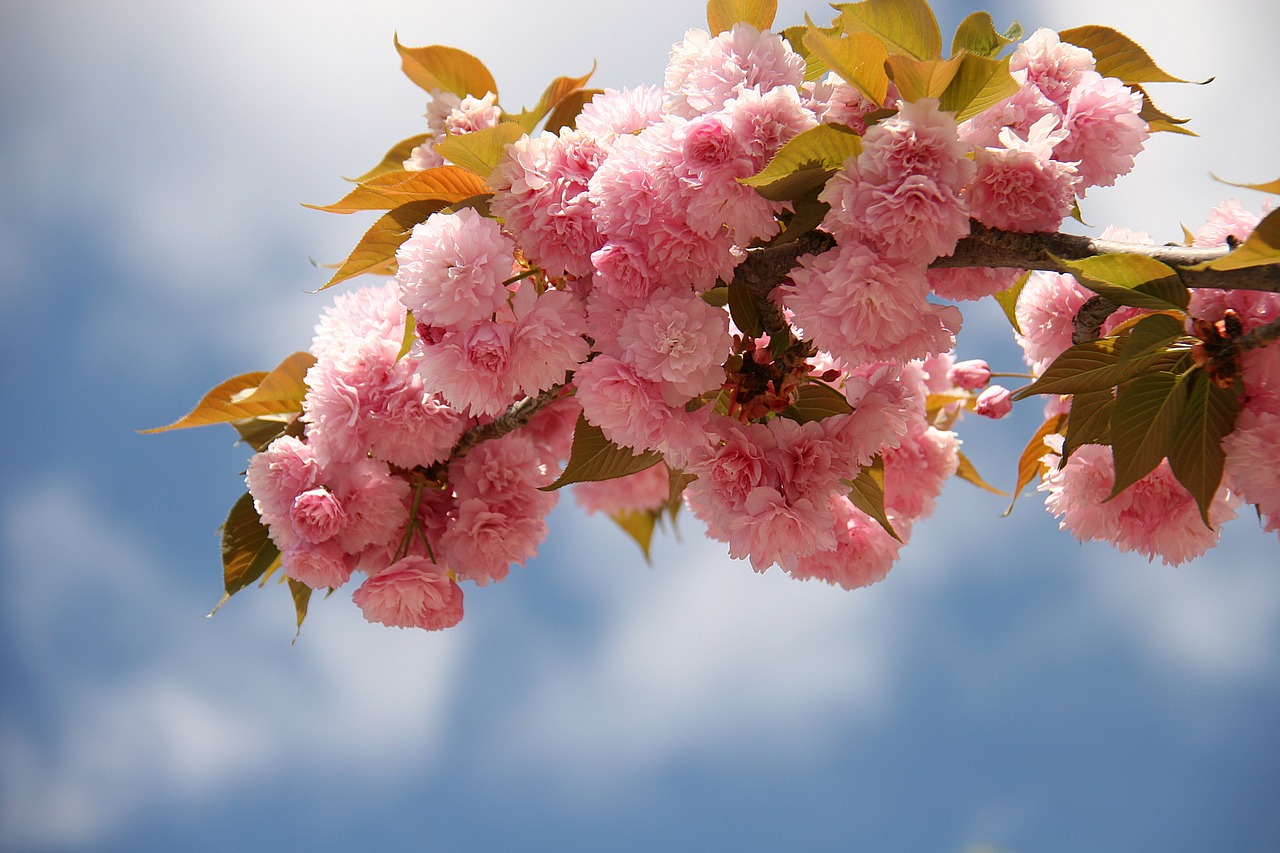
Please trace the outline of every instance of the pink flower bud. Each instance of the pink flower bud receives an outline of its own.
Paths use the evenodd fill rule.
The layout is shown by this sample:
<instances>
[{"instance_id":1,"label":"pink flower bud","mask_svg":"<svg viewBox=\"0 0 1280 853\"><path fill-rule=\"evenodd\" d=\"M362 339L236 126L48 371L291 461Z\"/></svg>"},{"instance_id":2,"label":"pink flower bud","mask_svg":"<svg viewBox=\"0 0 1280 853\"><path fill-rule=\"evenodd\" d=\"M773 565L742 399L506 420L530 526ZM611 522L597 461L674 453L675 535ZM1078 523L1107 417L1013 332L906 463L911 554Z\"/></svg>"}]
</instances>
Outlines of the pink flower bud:
<instances>
[{"instance_id":1,"label":"pink flower bud","mask_svg":"<svg viewBox=\"0 0 1280 853\"><path fill-rule=\"evenodd\" d=\"M1002 418L1010 412L1012 408L1011 392L1007 389L1000 385L992 385L986 389L978 396L974 410L976 414L995 419Z\"/></svg>"},{"instance_id":2,"label":"pink flower bud","mask_svg":"<svg viewBox=\"0 0 1280 853\"><path fill-rule=\"evenodd\" d=\"M988 363L984 360L976 359L958 362L951 367L948 372L948 378L954 385L965 390L975 391L983 387L989 382L991 375Z\"/></svg>"}]
</instances>

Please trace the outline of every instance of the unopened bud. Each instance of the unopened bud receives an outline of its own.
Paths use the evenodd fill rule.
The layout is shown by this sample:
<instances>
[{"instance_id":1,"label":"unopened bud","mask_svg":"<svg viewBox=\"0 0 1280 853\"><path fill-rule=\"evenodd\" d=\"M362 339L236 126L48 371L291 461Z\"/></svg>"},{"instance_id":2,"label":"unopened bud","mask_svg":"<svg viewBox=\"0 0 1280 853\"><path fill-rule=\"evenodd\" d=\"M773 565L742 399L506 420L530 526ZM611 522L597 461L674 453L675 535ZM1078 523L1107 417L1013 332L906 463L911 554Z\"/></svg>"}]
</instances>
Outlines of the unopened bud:
<instances>
[{"instance_id":1,"label":"unopened bud","mask_svg":"<svg viewBox=\"0 0 1280 853\"><path fill-rule=\"evenodd\" d=\"M952 384L965 390L975 391L986 386L992 376L988 364L985 360L975 359L958 362L948 370L948 379Z\"/></svg>"},{"instance_id":2,"label":"unopened bud","mask_svg":"<svg viewBox=\"0 0 1280 853\"><path fill-rule=\"evenodd\" d=\"M992 385L983 391L977 398L974 410L976 414L995 419L1001 418L1008 414L1012 408L1011 392L1006 388L1000 385Z\"/></svg>"}]
</instances>

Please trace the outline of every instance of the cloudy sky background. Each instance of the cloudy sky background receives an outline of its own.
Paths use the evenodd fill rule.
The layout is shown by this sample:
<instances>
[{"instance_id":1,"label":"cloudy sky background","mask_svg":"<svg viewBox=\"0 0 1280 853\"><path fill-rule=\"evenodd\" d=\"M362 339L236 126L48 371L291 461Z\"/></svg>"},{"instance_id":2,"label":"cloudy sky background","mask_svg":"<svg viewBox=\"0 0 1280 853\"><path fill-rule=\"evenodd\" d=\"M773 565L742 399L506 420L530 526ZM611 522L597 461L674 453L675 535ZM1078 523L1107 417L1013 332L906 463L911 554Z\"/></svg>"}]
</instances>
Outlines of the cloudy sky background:
<instances>
[{"instance_id":1,"label":"cloudy sky background","mask_svg":"<svg viewBox=\"0 0 1280 853\"><path fill-rule=\"evenodd\" d=\"M1223 547L1177 570L1067 538L1030 494L1003 520L1004 500L953 482L886 582L853 594L732 563L685 518L680 542L665 537L648 567L624 536L563 500L541 556L502 585L468 592L466 620L456 630L431 635L365 625L345 590L314 606L297 644L284 589L248 590L208 620L221 586L216 527L241 491L246 454L226 428L140 437L133 430L173 421L213 384L305 348L326 296L309 294L327 277L310 263L339 261L371 220L307 211L298 202L331 202L392 143L422 129L423 94L400 74L392 42L454 44L482 57L493 71L508 109L533 102L551 77L597 68L596 86L658 82L671 43L704 21L700 3L653 0L590 17L579 3L439 2L7 2L0 11L0 454L0 646L0 848L7 850L271 849L610 850L760 849L1273 850L1280 846L1280 590L1276 543L1247 515L1226 526ZM1232 190L1209 179L1274 180L1280 119L1265 95L1280 79L1267 3L1125 5L1090 2L987 6L1001 28L1016 17L1029 29L1105 22L1134 36L1172 73L1214 84L1154 88L1159 105L1194 119L1200 138L1160 135L1117 189L1089 194L1083 215L1094 226L1123 223L1171 241ZM989 479L1004 485L1036 419L1033 411L1010 423L965 422L965 448ZM995 310L968 310L960 355L1019 364ZM827 18L825 5L783 2L780 24ZM970 8L938 7L947 34Z\"/></svg>"}]
</instances>

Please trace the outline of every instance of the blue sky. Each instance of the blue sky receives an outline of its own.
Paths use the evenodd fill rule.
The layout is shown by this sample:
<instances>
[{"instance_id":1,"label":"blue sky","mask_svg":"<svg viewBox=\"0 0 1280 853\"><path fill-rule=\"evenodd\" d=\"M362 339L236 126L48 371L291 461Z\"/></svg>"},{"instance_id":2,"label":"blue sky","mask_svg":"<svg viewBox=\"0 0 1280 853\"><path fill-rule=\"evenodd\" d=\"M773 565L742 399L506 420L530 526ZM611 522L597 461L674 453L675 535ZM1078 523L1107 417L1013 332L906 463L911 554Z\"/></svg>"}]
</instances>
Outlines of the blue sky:
<instances>
[{"instance_id":1,"label":"blue sky","mask_svg":"<svg viewBox=\"0 0 1280 853\"><path fill-rule=\"evenodd\" d=\"M279 587L248 591L206 620L221 591L216 528L239 493L246 454L227 429L139 436L133 430L174 420L213 384L305 348L326 296L310 294L326 277L310 263L339 261L369 222L304 210L298 202L330 202L392 143L422 129L422 95L400 75L391 40L460 45L489 63L509 107L532 102L550 77L598 68L598 86L658 81L670 43L704 20L701 4L657 0L589 20L575 2L544 2L532 21L513 4L285 2L18 2L0 10L0 373L4 394L0 529L0 675L0 847L9 850L421 850L975 850L1274 850L1280 846L1280 593L1276 541L1243 512L1208 556L1176 570L1067 538L1030 493L1007 520L1002 500L953 482L886 582L854 593L752 572L700 537L692 518L657 547L650 567L610 525L562 501L540 558L499 586L468 592L466 620L453 631L429 635L365 625L345 590L318 602L294 646L289 598ZM1194 116L1201 138L1157 137L1132 175L1083 204L1090 224L1124 223L1171 241L1228 193L1207 172L1246 182L1276 178L1277 112L1251 107L1247 92L1280 79L1267 28L1239 26L1271 15L1261 0L1225 4L1207 18L1188 0L1149 11L1092 1L1060 8L989 6L999 26L1110 23L1140 40L1171 73L1217 80L1208 87L1159 87L1155 97L1170 114ZM964 422L965 448L991 480L1004 484L1035 419L1032 411L1009 423ZM967 311L960 355L1018 363L995 311ZM783 2L779 22L826 17L826 6ZM969 8L938 8L950 28Z\"/></svg>"}]
</instances>

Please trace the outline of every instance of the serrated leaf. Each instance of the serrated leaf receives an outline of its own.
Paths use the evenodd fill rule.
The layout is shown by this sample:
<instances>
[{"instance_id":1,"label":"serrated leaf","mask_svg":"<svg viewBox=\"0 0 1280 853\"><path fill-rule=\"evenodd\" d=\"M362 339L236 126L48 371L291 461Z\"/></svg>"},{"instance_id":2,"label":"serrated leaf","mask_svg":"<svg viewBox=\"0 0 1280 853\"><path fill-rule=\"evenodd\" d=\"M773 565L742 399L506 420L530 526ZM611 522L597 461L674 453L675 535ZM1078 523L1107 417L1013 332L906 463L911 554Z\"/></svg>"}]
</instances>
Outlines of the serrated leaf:
<instances>
[{"instance_id":1,"label":"serrated leaf","mask_svg":"<svg viewBox=\"0 0 1280 853\"><path fill-rule=\"evenodd\" d=\"M841 168L845 160L861 152L861 138L850 129L839 124L821 124L799 134L782 146L765 168L753 176L738 179L740 183L754 188L765 198L775 201L799 199L821 189L829 178Z\"/></svg>"},{"instance_id":2,"label":"serrated leaf","mask_svg":"<svg viewBox=\"0 0 1280 853\"><path fill-rule=\"evenodd\" d=\"M1076 394L1071 397L1070 412L1066 417L1064 438L1061 458L1065 462L1076 449L1087 444L1111 445L1110 430L1111 418L1115 402L1115 393L1110 389L1096 391Z\"/></svg>"},{"instance_id":3,"label":"serrated leaf","mask_svg":"<svg viewBox=\"0 0 1280 853\"><path fill-rule=\"evenodd\" d=\"M435 150L448 162L471 172L486 181L500 162L508 146L525 135L524 128L513 122L501 122L496 126L463 134L448 135L437 144Z\"/></svg>"},{"instance_id":4,"label":"serrated leaf","mask_svg":"<svg viewBox=\"0 0 1280 853\"><path fill-rule=\"evenodd\" d=\"M1165 313L1158 313L1137 318L1131 325L1126 327L1127 334L1124 346L1121 352L1121 361L1136 357L1158 349L1164 349L1175 340L1185 334L1183 321L1180 317Z\"/></svg>"},{"instance_id":5,"label":"serrated leaf","mask_svg":"<svg viewBox=\"0 0 1280 853\"><path fill-rule=\"evenodd\" d=\"M1255 228L1245 241L1226 255L1203 266L1215 270L1224 271L1240 269L1262 265L1280 263L1280 208L1270 212Z\"/></svg>"},{"instance_id":6,"label":"serrated leaf","mask_svg":"<svg viewBox=\"0 0 1280 853\"><path fill-rule=\"evenodd\" d=\"M552 491L574 482L593 482L614 479L644 470L662 461L662 455L654 452L634 453L632 449L619 446L608 440L600 428L590 423L581 414L575 427L569 459L564 470L555 482L540 488L544 491Z\"/></svg>"},{"instance_id":7,"label":"serrated leaf","mask_svg":"<svg viewBox=\"0 0 1280 853\"><path fill-rule=\"evenodd\" d=\"M562 76L557 78L546 88L535 106L510 117L513 121L530 134L541 120L571 94L582 89L597 69L593 62L593 68L584 75L577 77Z\"/></svg>"},{"instance_id":8,"label":"serrated leaf","mask_svg":"<svg viewBox=\"0 0 1280 853\"><path fill-rule=\"evenodd\" d=\"M1073 394L1110 389L1144 374L1172 368L1186 354L1158 349L1145 351L1138 354L1124 352L1126 338L1109 337L1072 346L1051 363L1041 376L1029 386L1018 391L1013 396L1017 401L1036 393Z\"/></svg>"},{"instance_id":9,"label":"serrated leaf","mask_svg":"<svg viewBox=\"0 0 1280 853\"><path fill-rule=\"evenodd\" d=\"M646 562L650 562L650 548L653 535L661 511L649 510L621 510L608 515L612 521L640 546Z\"/></svg>"},{"instance_id":10,"label":"serrated leaf","mask_svg":"<svg viewBox=\"0 0 1280 853\"><path fill-rule=\"evenodd\" d=\"M271 372L250 372L227 380L209 391L186 416L165 426L141 430L143 434L229 422L269 415L300 412L306 389L304 379L306 371L315 360L311 353L299 352L288 357Z\"/></svg>"},{"instance_id":11,"label":"serrated leaf","mask_svg":"<svg viewBox=\"0 0 1280 853\"><path fill-rule=\"evenodd\" d=\"M333 213L348 213L364 210L390 210L412 202L440 201L446 204L453 204L491 191L480 177L468 170L457 166L447 165L421 171L398 171L382 174L362 183L337 202L327 205L303 205L310 208Z\"/></svg>"},{"instance_id":12,"label":"serrated leaf","mask_svg":"<svg viewBox=\"0 0 1280 853\"><path fill-rule=\"evenodd\" d=\"M1094 55L1097 72L1105 77L1115 77L1127 84L1161 82L1191 82L1170 75L1158 67L1143 48L1127 36L1109 27L1088 25L1061 31L1058 36L1063 41L1088 50Z\"/></svg>"},{"instance_id":13,"label":"serrated leaf","mask_svg":"<svg viewBox=\"0 0 1280 853\"><path fill-rule=\"evenodd\" d=\"M864 2L832 5L841 12L840 21L845 33L867 32L875 35L885 46L890 54L902 54L925 60L941 57L941 35L935 16L925 0L864 0Z\"/></svg>"},{"instance_id":14,"label":"serrated leaf","mask_svg":"<svg viewBox=\"0 0 1280 853\"><path fill-rule=\"evenodd\" d=\"M774 21L777 9L777 0L709 0L707 7L707 18L710 34L713 36L730 29L738 22L746 23L760 31L769 30Z\"/></svg>"},{"instance_id":15,"label":"serrated leaf","mask_svg":"<svg viewBox=\"0 0 1280 853\"><path fill-rule=\"evenodd\" d=\"M1013 328L1016 332L1021 333L1016 314L1016 307L1017 301L1030 276L1030 270L1022 273L1012 285L994 294L995 299Z\"/></svg>"},{"instance_id":16,"label":"serrated leaf","mask_svg":"<svg viewBox=\"0 0 1280 853\"><path fill-rule=\"evenodd\" d=\"M1016 483L1011 503L1002 515L1008 517L1023 489L1040 475L1043 467L1041 460L1050 450L1043 440L1049 435L1060 433L1066 421L1066 415L1058 414L1047 419L1039 428L1026 445L1019 458Z\"/></svg>"},{"instance_id":17,"label":"serrated leaf","mask_svg":"<svg viewBox=\"0 0 1280 853\"><path fill-rule=\"evenodd\" d=\"M945 60L938 58L922 60L910 56L894 54L888 57L887 62L891 77L904 101L912 102L925 98L939 98L955 78L964 57L960 56Z\"/></svg>"},{"instance_id":18,"label":"serrated leaf","mask_svg":"<svg viewBox=\"0 0 1280 853\"><path fill-rule=\"evenodd\" d=\"M1076 278L1081 285L1117 304L1157 311L1186 309L1190 300L1190 293L1173 268L1153 258L1135 254L1107 254L1071 261L1058 259Z\"/></svg>"},{"instance_id":19,"label":"serrated leaf","mask_svg":"<svg viewBox=\"0 0 1280 853\"><path fill-rule=\"evenodd\" d=\"M833 35L826 29L809 26L804 33L804 43L808 51L830 70L838 75L847 83L856 88L877 105L883 105L887 97L889 79L884 65L889 53L884 45L874 34L859 32L843 35Z\"/></svg>"},{"instance_id":20,"label":"serrated leaf","mask_svg":"<svg viewBox=\"0 0 1280 853\"><path fill-rule=\"evenodd\" d=\"M1280 194L1280 179L1264 183L1237 183L1225 180L1211 173L1214 180L1232 186L1260 191L1273 194Z\"/></svg>"},{"instance_id":21,"label":"serrated leaf","mask_svg":"<svg viewBox=\"0 0 1280 853\"><path fill-rule=\"evenodd\" d=\"M883 529L897 541L902 542L889 520L884 505L885 497L883 457L877 455L869 465L863 467L854 479L842 481L851 488L847 496L855 507L881 525Z\"/></svg>"},{"instance_id":22,"label":"serrated leaf","mask_svg":"<svg viewBox=\"0 0 1280 853\"><path fill-rule=\"evenodd\" d=\"M403 71L410 80L429 93L435 90L451 92L461 97L472 96L480 99L490 92L498 94L497 86L490 72L479 59L461 49L440 45L413 48L402 45L396 35L394 41L395 47L401 57Z\"/></svg>"},{"instance_id":23,"label":"serrated leaf","mask_svg":"<svg viewBox=\"0 0 1280 853\"><path fill-rule=\"evenodd\" d=\"M1021 25L1017 21L1013 22L1003 35L995 30L993 21L989 13L980 11L969 14L958 27L954 36L951 49L953 55L965 52L981 57L995 58L1004 47L1021 38L1023 33Z\"/></svg>"},{"instance_id":24,"label":"serrated leaf","mask_svg":"<svg viewBox=\"0 0 1280 853\"><path fill-rule=\"evenodd\" d=\"M328 281L318 289L321 291L362 274L382 271L393 272L396 252L412 233L413 227L445 207L444 201L414 202L400 206L379 217L368 230Z\"/></svg>"},{"instance_id":25,"label":"serrated leaf","mask_svg":"<svg viewBox=\"0 0 1280 853\"><path fill-rule=\"evenodd\" d=\"M830 205L817 199L822 189L818 188L792 202L793 212L780 233L768 245L777 246L796 241L801 237L819 227L829 211Z\"/></svg>"},{"instance_id":26,"label":"serrated leaf","mask_svg":"<svg viewBox=\"0 0 1280 853\"><path fill-rule=\"evenodd\" d=\"M279 558L280 552L270 538L267 527L263 524L255 508L252 496L247 492L236 501L221 529L222 539L221 543L224 574L224 595L214 612L233 595L258 580Z\"/></svg>"},{"instance_id":27,"label":"serrated leaf","mask_svg":"<svg viewBox=\"0 0 1280 853\"><path fill-rule=\"evenodd\" d=\"M1188 376L1189 390L1168 455L1171 468L1176 478L1194 497L1205 525L1211 528L1209 509L1222 480L1225 456L1221 446L1222 439L1231 432L1240 409L1237 388L1224 389L1209 381L1202 370L1197 369Z\"/></svg>"},{"instance_id":28,"label":"serrated leaf","mask_svg":"<svg viewBox=\"0 0 1280 853\"><path fill-rule=\"evenodd\" d=\"M560 101L552 111L545 122L544 129L552 133L558 133L564 128L572 129L576 127L576 120L583 108L593 100L596 95L603 94L604 90L598 89L580 89L571 93Z\"/></svg>"},{"instance_id":29,"label":"serrated leaf","mask_svg":"<svg viewBox=\"0 0 1280 853\"><path fill-rule=\"evenodd\" d=\"M357 183L365 182L379 175L394 171L400 171L404 169L404 161L409 158L413 150L431 138L431 134L423 133L405 139L393 146L374 167L357 178L347 179Z\"/></svg>"},{"instance_id":30,"label":"serrated leaf","mask_svg":"<svg viewBox=\"0 0 1280 853\"><path fill-rule=\"evenodd\" d=\"M842 393L821 382L809 381L798 388L795 402L785 410L786 416L800 423L819 421L828 417L853 413L853 409Z\"/></svg>"},{"instance_id":31,"label":"serrated leaf","mask_svg":"<svg viewBox=\"0 0 1280 853\"><path fill-rule=\"evenodd\" d=\"M295 643L300 633L300 629L307 615L309 603L313 590L309 587L289 577L287 582L294 605L296 618L296 631L293 639Z\"/></svg>"},{"instance_id":32,"label":"serrated leaf","mask_svg":"<svg viewBox=\"0 0 1280 853\"><path fill-rule=\"evenodd\" d=\"M1143 99L1143 105L1138 117L1147 123L1151 132L1171 132L1185 135L1196 136L1196 133L1182 126L1188 123L1190 119L1179 119L1164 112L1157 107L1148 92L1141 86L1137 84L1132 84L1131 88L1140 93Z\"/></svg>"},{"instance_id":33,"label":"serrated leaf","mask_svg":"<svg viewBox=\"0 0 1280 853\"><path fill-rule=\"evenodd\" d=\"M940 109L954 112L957 121L963 121L1010 97L1018 91L1019 85L1010 74L1008 58L994 59L964 53L959 56L959 66L949 85L940 97Z\"/></svg>"},{"instance_id":34,"label":"serrated leaf","mask_svg":"<svg viewBox=\"0 0 1280 853\"><path fill-rule=\"evenodd\" d=\"M1115 473L1113 488L1108 500L1151 472L1165 457L1169 451L1179 417L1187 399L1187 390L1179 375L1163 372L1143 376L1122 387L1115 400L1110 419L1110 433Z\"/></svg>"},{"instance_id":35,"label":"serrated leaf","mask_svg":"<svg viewBox=\"0 0 1280 853\"><path fill-rule=\"evenodd\" d=\"M764 330L759 310L754 295L748 287L735 279L728 284L728 304L731 318L739 331L751 338L758 338L763 334Z\"/></svg>"},{"instance_id":36,"label":"serrated leaf","mask_svg":"<svg viewBox=\"0 0 1280 853\"><path fill-rule=\"evenodd\" d=\"M993 486L983 479L970 459L964 453L958 453L959 462L956 473L959 478L991 493L1001 496L1009 496L1007 493Z\"/></svg>"}]
</instances>

